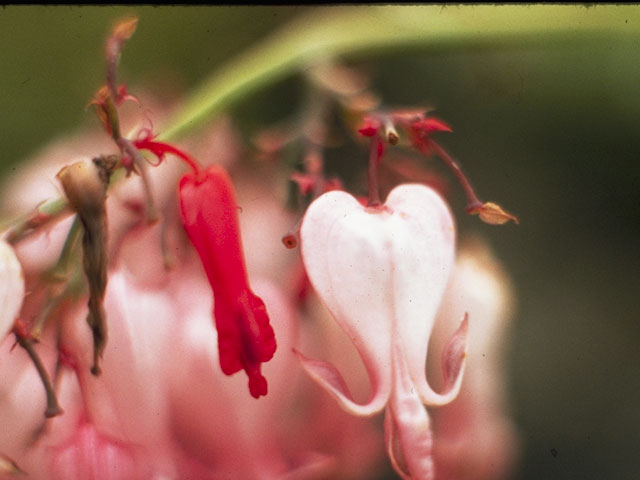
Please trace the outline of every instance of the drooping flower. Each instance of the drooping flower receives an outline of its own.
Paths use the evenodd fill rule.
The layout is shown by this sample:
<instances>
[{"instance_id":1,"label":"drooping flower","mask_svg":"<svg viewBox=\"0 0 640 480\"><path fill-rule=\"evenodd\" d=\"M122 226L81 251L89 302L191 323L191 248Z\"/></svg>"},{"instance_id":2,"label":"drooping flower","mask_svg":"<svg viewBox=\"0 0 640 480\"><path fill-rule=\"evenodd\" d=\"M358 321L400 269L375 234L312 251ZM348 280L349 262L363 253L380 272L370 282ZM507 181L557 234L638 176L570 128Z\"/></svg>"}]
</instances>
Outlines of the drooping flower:
<instances>
[{"instance_id":1,"label":"drooping flower","mask_svg":"<svg viewBox=\"0 0 640 480\"><path fill-rule=\"evenodd\" d=\"M179 194L182 219L186 232L199 255L214 293L214 316L218 333L218 344L221 370L229 376L243 368L249 377L249 388L251 395L257 398L267 393L267 382L261 371L261 364L270 360L276 349L276 342L263 301L251 291L246 270L238 222L237 205L231 181L225 170L217 166L211 166L205 171L185 174L180 181Z\"/></svg>"},{"instance_id":2,"label":"drooping flower","mask_svg":"<svg viewBox=\"0 0 640 480\"><path fill-rule=\"evenodd\" d=\"M466 318L454 335L443 355L445 390L441 393L434 392L425 376L425 365L430 334L453 263L455 238L453 221L447 206L435 192L421 185L404 185L392 190L383 206L365 208L352 196L344 192L330 192L318 198L308 209L301 227L301 243L302 257L312 284L325 305L354 344L364 363L371 382L371 396L365 404L355 403L341 375L333 365L298 354L305 370L339 402L344 409L356 415L373 415L386 407L385 424L387 450L396 471L404 478L432 479L434 474L429 418L423 404L430 406L444 405L454 399L460 387L464 365L467 323Z\"/></svg>"}]
</instances>

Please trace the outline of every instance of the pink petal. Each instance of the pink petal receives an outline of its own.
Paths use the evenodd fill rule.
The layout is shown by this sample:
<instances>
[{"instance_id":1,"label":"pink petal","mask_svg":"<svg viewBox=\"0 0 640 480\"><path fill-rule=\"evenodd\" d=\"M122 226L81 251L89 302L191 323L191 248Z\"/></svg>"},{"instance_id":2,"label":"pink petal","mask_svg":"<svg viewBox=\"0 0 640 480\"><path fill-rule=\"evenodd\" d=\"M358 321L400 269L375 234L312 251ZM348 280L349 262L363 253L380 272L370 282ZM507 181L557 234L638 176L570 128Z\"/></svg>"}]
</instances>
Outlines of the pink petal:
<instances>
[{"instance_id":1,"label":"pink petal","mask_svg":"<svg viewBox=\"0 0 640 480\"><path fill-rule=\"evenodd\" d=\"M280 478L289 467L282 443L283 432L291 411L285 407L296 379L296 362L290 350L297 333L297 320L287 298L271 283L257 279L252 282L256 292L265 302L272 315L274 328L278 331L280 346L272 360L263 367L269 378L270 394L258 402L246 393L246 379L236 376L226 377L220 369L217 347L217 333L210 319L211 300L208 286L202 276L190 274L177 277L173 291L181 312L173 342L173 352L182 360L172 365L169 371L172 433L177 444L184 455L180 460L181 478ZM202 474L197 473L198 464L202 469ZM203 473L208 470L209 476Z\"/></svg>"},{"instance_id":2,"label":"pink petal","mask_svg":"<svg viewBox=\"0 0 640 480\"><path fill-rule=\"evenodd\" d=\"M510 283L497 261L483 244L476 242L460 253L451 283L447 291L434 336L437 343L450 336L454 326L453 321L468 310L470 316L468 357L464 380L460 394L454 402L434 412L434 429L438 440L435 453L438 478L461 480L490 480L508 477L517 456L518 442L517 432L509 418L505 395L502 352L505 330L511 317L513 300ZM482 450L478 450L477 445L483 445Z\"/></svg>"},{"instance_id":3,"label":"pink petal","mask_svg":"<svg viewBox=\"0 0 640 480\"><path fill-rule=\"evenodd\" d=\"M465 366L468 330L468 314L466 313L458 329L452 337L443 355L442 363L443 367L445 387L445 391L459 391L463 376L463 370Z\"/></svg>"},{"instance_id":4,"label":"pink petal","mask_svg":"<svg viewBox=\"0 0 640 480\"><path fill-rule=\"evenodd\" d=\"M102 376L96 377L90 374L91 354L90 331L86 325L84 308L67 315L61 336L61 348L70 355L76 363L76 368L88 418L102 432L137 443L160 442L167 438L166 426L168 407L165 392L167 380L165 370L167 363L171 361L170 339L175 328L177 313L164 290L146 290L135 284L125 272L115 271L110 274L105 300L110 337L104 352Z\"/></svg>"},{"instance_id":5,"label":"pink petal","mask_svg":"<svg viewBox=\"0 0 640 480\"><path fill-rule=\"evenodd\" d=\"M49 468L47 474L52 478L79 479L88 480L141 478L150 474L151 466L136 461L132 446L100 434L91 423L84 423L78 427L72 438L65 444L52 449Z\"/></svg>"},{"instance_id":6,"label":"pink petal","mask_svg":"<svg viewBox=\"0 0 640 480\"><path fill-rule=\"evenodd\" d=\"M355 415L364 416L372 415L380 411L388 401L388 393L380 390L373 394L365 404L359 404L354 401L347 385L339 371L330 363L305 357L305 356L294 348L294 352L298 357L302 366L307 373L330 394L336 399L344 410Z\"/></svg>"},{"instance_id":7,"label":"pink petal","mask_svg":"<svg viewBox=\"0 0 640 480\"><path fill-rule=\"evenodd\" d=\"M395 368L394 387L385 415L385 438L388 455L395 470L404 479L432 480L436 474L433 459L433 441L429 417L412 383L405 359L400 348L395 348L394 353L394 364Z\"/></svg>"}]
</instances>

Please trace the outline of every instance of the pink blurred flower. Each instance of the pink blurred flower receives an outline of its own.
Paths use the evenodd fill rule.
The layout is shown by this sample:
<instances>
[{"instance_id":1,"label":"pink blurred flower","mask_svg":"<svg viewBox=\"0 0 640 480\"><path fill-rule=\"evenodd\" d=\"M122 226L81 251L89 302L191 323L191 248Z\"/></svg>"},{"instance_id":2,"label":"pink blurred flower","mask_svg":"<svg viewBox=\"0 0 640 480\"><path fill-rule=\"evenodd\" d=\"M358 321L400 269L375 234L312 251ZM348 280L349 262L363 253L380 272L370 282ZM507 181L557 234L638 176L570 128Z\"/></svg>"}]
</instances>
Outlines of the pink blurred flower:
<instances>
[{"instance_id":1,"label":"pink blurred flower","mask_svg":"<svg viewBox=\"0 0 640 480\"><path fill-rule=\"evenodd\" d=\"M434 427L437 437L435 452L438 480L499 480L509 476L517 456L518 442L516 430L508 415L504 380L505 374L503 349L509 321L513 313L513 295L508 278L497 261L485 245L477 240L461 249L451 281L446 293L434 333L436 353L456 326L451 319L468 311L471 319L469 330L468 364L460 394L452 403L434 412Z\"/></svg>"},{"instance_id":2,"label":"pink blurred flower","mask_svg":"<svg viewBox=\"0 0 640 480\"><path fill-rule=\"evenodd\" d=\"M97 479L104 478L287 478L291 479L368 478L368 470L359 465L375 466L379 451L377 431L336 412L334 404L317 400L313 388L303 376L291 350L300 340L298 313L290 299L293 289L282 289L273 282L288 278L293 256L278 243L284 226L290 226L293 218L285 214L277 197L265 181L255 182L259 174L240 177L240 218L247 241L247 264L253 287L268 309L281 347L263 369L270 386L269 394L258 401L248 395L243 377L227 377L222 373L217 352L217 334L210 315L215 301L202 264L186 237L177 214L175 169L161 166L151 172L159 203L167 214L164 222L148 225L141 221L140 210L130 207L142 204L143 190L134 179L116 186L108 198L110 268L104 306L109 327L109 339L104 350L101 376L91 376L91 332L86 323L86 298L70 296L51 311L36 348L54 382L64 414L46 421L42 414L45 408L41 382L23 350L10 350L14 340L6 337L0 348L0 416L6 429L0 437L0 451L16 461L31 478ZM59 251L52 242L47 246L55 252L30 263L31 290L21 311L26 319L35 319L47 303L40 274L51 265ZM39 233L19 250L21 257L28 257L38 243ZM170 252L173 268L166 270L163 258ZM55 235L65 236L65 228Z\"/></svg>"}]
</instances>

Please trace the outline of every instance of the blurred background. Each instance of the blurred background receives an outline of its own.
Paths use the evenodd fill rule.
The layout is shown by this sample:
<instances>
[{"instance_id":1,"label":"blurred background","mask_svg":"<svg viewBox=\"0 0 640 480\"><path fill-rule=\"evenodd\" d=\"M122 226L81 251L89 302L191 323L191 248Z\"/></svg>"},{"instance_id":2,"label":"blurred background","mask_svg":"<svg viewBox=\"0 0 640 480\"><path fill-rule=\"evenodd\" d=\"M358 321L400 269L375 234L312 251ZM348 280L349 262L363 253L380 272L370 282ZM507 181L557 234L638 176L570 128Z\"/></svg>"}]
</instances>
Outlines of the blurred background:
<instances>
[{"instance_id":1,"label":"blurred background","mask_svg":"<svg viewBox=\"0 0 640 480\"><path fill-rule=\"evenodd\" d=\"M517 293L517 310L508 347L508 368L513 416L521 433L524 447L515 479L635 479L640 469L640 362L639 279L640 267L640 6L624 7L630 18L610 23L610 33L596 35L582 30L578 17L586 8L575 6L576 22L566 21L576 33L551 41L542 29L525 42L460 42L351 56L346 60L369 73L374 88L388 105L431 106L455 131L438 139L459 160L483 199L496 201L520 217L520 226L491 227L463 214L463 195L453 180L451 201L462 234L476 233L487 239L513 279ZM82 127L95 126L94 114L83 109L104 78L103 44L113 21L129 14L140 18L138 31L125 48L119 76L133 93L143 88L172 103L222 65L304 11L302 7L217 7L213 8L95 7L5 7L0 12L0 167L4 175L51 140ZM305 92L294 74L253 94L233 108L234 119L246 134L293 111ZM591 6L588 15L602 15L606 24L610 11ZM463 7L471 20L474 7Z\"/></svg>"}]
</instances>

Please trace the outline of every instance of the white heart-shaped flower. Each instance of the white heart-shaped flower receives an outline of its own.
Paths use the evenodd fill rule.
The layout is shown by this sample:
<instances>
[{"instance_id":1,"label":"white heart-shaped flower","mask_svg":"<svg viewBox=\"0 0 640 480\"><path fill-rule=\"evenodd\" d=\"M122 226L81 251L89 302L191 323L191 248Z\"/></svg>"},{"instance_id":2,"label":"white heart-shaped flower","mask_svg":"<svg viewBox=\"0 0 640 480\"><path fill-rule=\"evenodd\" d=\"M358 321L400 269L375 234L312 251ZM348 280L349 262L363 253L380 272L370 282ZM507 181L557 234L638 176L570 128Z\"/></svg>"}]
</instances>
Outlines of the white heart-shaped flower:
<instances>
[{"instance_id":1,"label":"white heart-shaped flower","mask_svg":"<svg viewBox=\"0 0 640 480\"><path fill-rule=\"evenodd\" d=\"M453 265L455 252L455 231L452 216L444 201L433 190L421 185L403 185L393 190L382 207L363 207L352 195L339 191L328 192L312 203L304 217L300 232L302 256L310 281L325 305L354 344L362 358L371 381L371 396L364 405L354 401L341 375L333 365L323 361L309 359L297 352L305 370L338 401L345 410L357 415L372 415L387 406L387 449L396 471L405 478L432 478L431 438L428 416L422 404L433 406L443 405L454 399L460 388L465 355L467 323L466 318L451 340L443 355L445 391L437 394L430 386L425 375L426 355L432 328Z\"/></svg>"}]
</instances>

